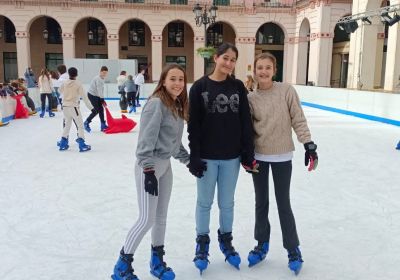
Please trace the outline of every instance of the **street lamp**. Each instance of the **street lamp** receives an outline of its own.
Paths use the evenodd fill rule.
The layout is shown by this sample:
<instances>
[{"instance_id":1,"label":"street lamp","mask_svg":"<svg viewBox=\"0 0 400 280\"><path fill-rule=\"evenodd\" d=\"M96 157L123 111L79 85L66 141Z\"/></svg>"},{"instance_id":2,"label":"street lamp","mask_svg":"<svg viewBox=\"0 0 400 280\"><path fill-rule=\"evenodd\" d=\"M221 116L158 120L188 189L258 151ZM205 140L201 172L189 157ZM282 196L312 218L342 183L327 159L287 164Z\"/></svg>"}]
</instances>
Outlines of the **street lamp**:
<instances>
[{"instance_id":1,"label":"street lamp","mask_svg":"<svg viewBox=\"0 0 400 280\"><path fill-rule=\"evenodd\" d=\"M43 39L46 39L44 40L48 39L49 33L47 29L43 30Z\"/></svg>"},{"instance_id":2,"label":"street lamp","mask_svg":"<svg viewBox=\"0 0 400 280\"><path fill-rule=\"evenodd\" d=\"M217 6L213 5L207 10L207 5L204 6L204 11L203 9L200 5L199 3L196 3L193 9L194 15L195 13L195 18L196 26L201 27L199 26L204 25L204 37L205 47L207 47L207 26L210 24L214 24L217 16L217 12L218 8ZM204 57L204 75L206 71L206 60Z\"/></svg>"}]
</instances>

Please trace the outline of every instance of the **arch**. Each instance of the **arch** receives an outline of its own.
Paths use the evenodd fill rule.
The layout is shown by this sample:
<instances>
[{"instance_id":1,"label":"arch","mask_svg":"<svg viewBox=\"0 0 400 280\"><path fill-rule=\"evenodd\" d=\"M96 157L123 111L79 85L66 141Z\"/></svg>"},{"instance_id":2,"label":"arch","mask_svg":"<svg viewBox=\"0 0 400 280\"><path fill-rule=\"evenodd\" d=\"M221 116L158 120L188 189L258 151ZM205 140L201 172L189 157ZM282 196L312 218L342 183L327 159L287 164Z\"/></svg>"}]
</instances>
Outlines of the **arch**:
<instances>
[{"instance_id":1,"label":"arch","mask_svg":"<svg viewBox=\"0 0 400 280\"><path fill-rule=\"evenodd\" d=\"M310 42L309 37L310 39L311 28L309 20L305 17L302 21L300 25L298 37L299 40L297 45L298 49L297 65L296 84L305 85L308 83L309 62Z\"/></svg>"},{"instance_id":2,"label":"arch","mask_svg":"<svg viewBox=\"0 0 400 280\"><path fill-rule=\"evenodd\" d=\"M148 69L152 63L152 35L151 30L147 23L142 20L138 18L132 18L125 20L118 30L119 38L119 59L136 59L138 63L138 69ZM152 81L152 75L151 71L146 70L145 75L146 81Z\"/></svg>"},{"instance_id":3,"label":"arch","mask_svg":"<svg viewBox=\"0 0 400 280\"><path fill-rule=\"evenodd\" d=\"M172 62L176 62L182 65L186 70L188 81L191 82L194 80L194 32L190 24L183 20L172 20L167 23L162 30L162 64L167 64Z\"/></svg>"},{"instance_id":4,"label":"arch","mask_svg":"<svg viewBox=\"0 0 400 280\"><path fill-rule=\"evenodd\" d=\"M76 21L75 22L73 25L73 26L72 30L75 35L75 32L78 25L79 24L83 21L85 20L92 19L98 20L98 21L102 23L105 29L105 33L107 33L108 32L107 27L104 22L97 18L97 17L90 16L86 16L81 18L80 18Z\"/></svg>"},{"instance_id":5,"label":"arch","mask_svg":"<svg viewBox=\"0 0 400 280\"><path fill-rule=\"evenodd\" d=\"M145 23L145 24L149 29L150 30L150 34L153 34L153 31L150 25L148 24L147 20L145 20L141 18L134 17L132 18L125 19L124 17L123 21L120 22L118 26L118 31L119 33L121 29L127 22L132 21L141 21Z\"/></svg>"},{"instance_id":6,"label":"arch","mask_svg":"<svg viewBox=\"0 0 400 280\"><path fill-rule=\"evenodd\" d=\"M104 59L108 58L108 38L107 40L108 31L106 26L103 21L99 20L97 17L88 16L79 19L74 25L73 32L75 39L75 58L95 58Z\"/></svg>"},{"instance_id":7,"label":"arch","mask_svg":"<svg viewBox=\"0 0 400 280\"><path fill-rule=\"evenodd\" d=\"M234 44L235 44L236 38L236 34L234 28L228 23L224 21L216 21L216 22L208 27L206 31L207 32L206 37L206 44L209 45L218 46L223 42L228 42Z\"/></svg>"},{"instance_id":8,"label":"arch","mask_svg":"<svg viewBox=\"0 0 400 280\"><path fill-rule=\"evenodd\" d=\"M58 20L57 20L53 17L49 15L45 14L40 14L38 15L37 15L33 17L27 22L26 26L26 30L29 31L32 26L33 23L40 18L45 17L50 18L57 22L61 29L61 32L63 32L62 30L62 26Z\"/></svg>"},{"instance_id":9,"label":"arch","mask_svg":"<svg viewBox=\"0 0 400 280\"><path fill-rule=\"evenodd\" d=\"M234 36L236 39L237 35L237 31L234 25L230 22L226 20L219 20L214 23L222 23L227 25L232 29L234 33ZM207 28L207 29L211 27L211 25Z\"/></svg>"},{"instance_id":10,"label":"arch","mask_svg":"<svg viewBox=\"0 0 400 280\"><path fill-rule=\"evenodd\" d=\"M284 25L283 26L280 22L276 21L268 21L266 22L265 22L258 27L254 36L257 38L257 34L262 27L266 24L272 23L273 24L277 25L283 32L285 39L288 35L287 30Z\"/></svg>"},{"instance_id":11,"label":"arch","mask_svg":"<svg viewBox=\"0 0 400 280\"><path fill-rule=\"evenodd\" d=\"M12 80L18 78L17 52L15 31L16 33L16 27L13 21L8 17L4 15L0 14L0 28L2 31L2 37L0 40L0 65L3 65L0 68L0 82L7 82Z\"/></svg>"},{"instance_id":12,"label":"arch","mask_svg":"<svg viewBox=\"0 0 400 280\"><path fill-rule=\"evenodd\" d=\"M285 61L284 57L287 51L285 45L285 38L287 34L286 29L283 28L281 24L273 21L269 21L259 26L255 35L256 40L255 47L255 55L267 51L271 53L276 57L277 61L277 72L275 78L278 81L283 81L284 79L283 75L285 66Z\"/></svg>"}]
</instances>

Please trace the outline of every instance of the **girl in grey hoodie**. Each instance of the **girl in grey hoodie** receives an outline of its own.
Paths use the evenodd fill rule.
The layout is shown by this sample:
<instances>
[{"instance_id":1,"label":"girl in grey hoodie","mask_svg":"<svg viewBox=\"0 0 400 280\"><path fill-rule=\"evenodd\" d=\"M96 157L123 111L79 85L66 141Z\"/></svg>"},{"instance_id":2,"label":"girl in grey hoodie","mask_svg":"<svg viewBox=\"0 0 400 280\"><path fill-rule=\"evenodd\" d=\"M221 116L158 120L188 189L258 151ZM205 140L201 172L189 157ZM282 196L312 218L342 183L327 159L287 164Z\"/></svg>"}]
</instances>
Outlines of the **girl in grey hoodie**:
<instances>
[{"instance_id":1,"label":"girl in grey hoodie","mask_svg":"<svg viewBox=\"0 0 400 280\"><path fill-rule=\"evenodd\" d=\"M175 279L175 274L166 264L163 260L167 212L172 188L172 172L170 160L171 156L178 160L186 165L189 161L189 155L181 141L185 121L188 117L188 102L186 84L186 75L183 68L176 64L165 66L162 72L156 89L144 107L141 115L139 136L136 153L137 161L135 167L135 173L139 211L138 220L129 232L112 275L113 280L137 280L132 268L133 255L145 234L152 228L152 247L150 265L150 270L152 274L160 279L167 280Z\"/></svg>"}]
</instances>

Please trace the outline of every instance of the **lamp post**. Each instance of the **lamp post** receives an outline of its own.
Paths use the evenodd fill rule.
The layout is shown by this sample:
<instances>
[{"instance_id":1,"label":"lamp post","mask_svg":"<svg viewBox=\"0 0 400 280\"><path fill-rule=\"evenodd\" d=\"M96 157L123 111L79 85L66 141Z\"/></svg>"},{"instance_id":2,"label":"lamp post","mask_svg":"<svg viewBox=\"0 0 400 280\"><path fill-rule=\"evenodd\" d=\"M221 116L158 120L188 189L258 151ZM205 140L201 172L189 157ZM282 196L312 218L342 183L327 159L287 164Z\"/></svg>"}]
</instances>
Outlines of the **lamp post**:
<instances>
[{"instance_id":1,"label":"lamp post","mask_svg":"<svg viewBox=\"0 0 400 280\"><path fill-rule=\"evenodd\" d=\"M214 24L216 19L217 15L216 15L218 8L217 6L213 5L207 10L207 5L204 6L204 11L203 9L200 5L199 3L196 3L193 9L194 15L195 13L195 18L196 26L201 27L199 26L204 25L204 35L205 47L207 47L207 26L210 24ZM204 58L204 75L206 72L206 58Z\"/></svg>"}]
</instances>

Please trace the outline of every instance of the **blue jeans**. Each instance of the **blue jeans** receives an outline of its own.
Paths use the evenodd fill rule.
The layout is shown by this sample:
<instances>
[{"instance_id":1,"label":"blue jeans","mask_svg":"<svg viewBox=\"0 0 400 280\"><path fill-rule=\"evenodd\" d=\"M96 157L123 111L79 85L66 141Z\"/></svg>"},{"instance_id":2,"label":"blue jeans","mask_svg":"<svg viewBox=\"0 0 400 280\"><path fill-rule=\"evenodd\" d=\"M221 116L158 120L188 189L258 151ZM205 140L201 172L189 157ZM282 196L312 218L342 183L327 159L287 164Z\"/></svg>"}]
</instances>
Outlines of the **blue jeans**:
<instances>
[{"instance_id":1,"label":"blue jeans","mask_svg":"<svg viewBox=\"0 0 400 280\"><path fill-rule=\"evenodd\" d=\"M234 213L234 197L240 166L240 161L239 157L234 159L226 160L211 160L203 159L203 161L207 162L207 170L202 178L197 178L197 194L196 217L196 229L197 235L209 234L210 213L213 202L216 183L218 190L217 194L219 211L219 221L220 225L219 230L223 233L232 232L232 228Z\"/></svg>"}]
</instances>

